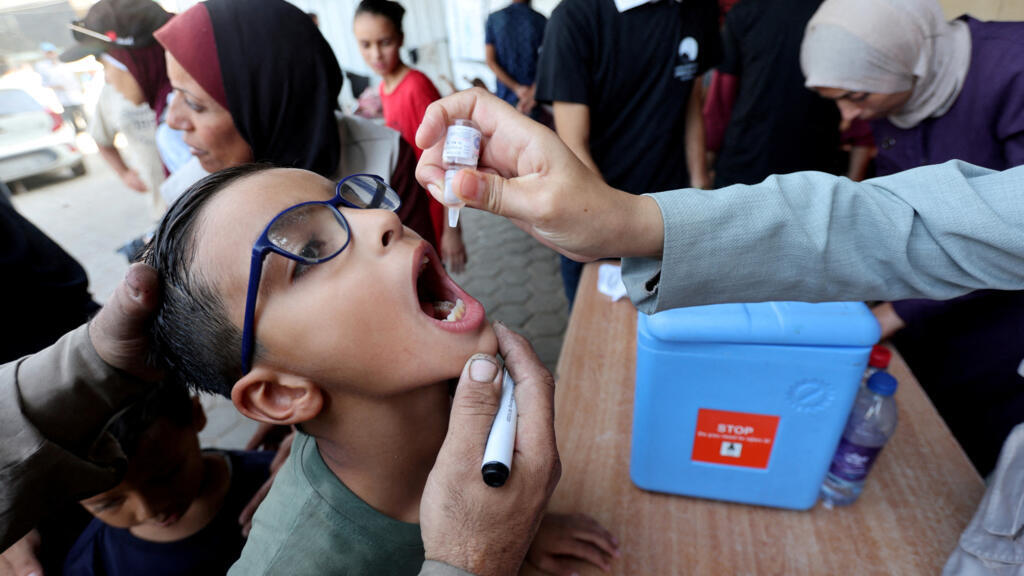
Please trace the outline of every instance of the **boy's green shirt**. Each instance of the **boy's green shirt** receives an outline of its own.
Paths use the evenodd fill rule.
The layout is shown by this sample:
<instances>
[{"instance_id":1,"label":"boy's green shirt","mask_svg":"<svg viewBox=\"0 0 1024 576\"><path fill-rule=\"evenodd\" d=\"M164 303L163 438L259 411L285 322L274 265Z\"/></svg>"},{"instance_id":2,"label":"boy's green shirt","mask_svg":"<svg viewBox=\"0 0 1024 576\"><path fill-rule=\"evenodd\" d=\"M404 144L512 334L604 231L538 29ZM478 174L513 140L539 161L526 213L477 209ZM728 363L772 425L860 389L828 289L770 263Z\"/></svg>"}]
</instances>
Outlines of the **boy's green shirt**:
<instances>
[{"instance_id":1,"label":"boy's green shirt","mask_svg":"<svg viewBox=\"0 0 1024 576\"><path fill-rule=\"evenodd\" d=\"M311 575L347 574L414 575L419 573L424 561L424 552L419 525L398 521L375 510L348 489L328 468L321 457L313 437L297 431L290 456L279 471L268 495L255 514L250 535L240 558L229 571L229 576L246 576L270 574Z\"/></svg>"}]
</instances>

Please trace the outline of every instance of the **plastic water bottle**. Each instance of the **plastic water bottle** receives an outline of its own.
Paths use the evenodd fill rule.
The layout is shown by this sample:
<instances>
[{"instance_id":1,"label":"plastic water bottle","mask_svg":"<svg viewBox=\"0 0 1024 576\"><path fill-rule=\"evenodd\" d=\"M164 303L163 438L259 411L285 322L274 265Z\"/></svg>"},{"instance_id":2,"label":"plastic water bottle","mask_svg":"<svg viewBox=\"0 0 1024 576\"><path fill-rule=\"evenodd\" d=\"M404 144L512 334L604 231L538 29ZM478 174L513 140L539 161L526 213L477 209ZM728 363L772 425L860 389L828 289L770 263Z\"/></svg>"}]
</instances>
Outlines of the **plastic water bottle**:
<instances>
[{"instance_id":1,"label":"plastic water bottle","mask_svg":"<svg viewBox=\"0 0 1024 576\"><path fill-rule=\"evenodd\" d=\"M866 386L860 389L821 490L821 497L826 508L849 505L855 501L861 493L867 476L879 453L896 428L898 416L893 394L897 387L897 380L885 371L878 371L870 376Z\"/></svg>"}]
</instances>

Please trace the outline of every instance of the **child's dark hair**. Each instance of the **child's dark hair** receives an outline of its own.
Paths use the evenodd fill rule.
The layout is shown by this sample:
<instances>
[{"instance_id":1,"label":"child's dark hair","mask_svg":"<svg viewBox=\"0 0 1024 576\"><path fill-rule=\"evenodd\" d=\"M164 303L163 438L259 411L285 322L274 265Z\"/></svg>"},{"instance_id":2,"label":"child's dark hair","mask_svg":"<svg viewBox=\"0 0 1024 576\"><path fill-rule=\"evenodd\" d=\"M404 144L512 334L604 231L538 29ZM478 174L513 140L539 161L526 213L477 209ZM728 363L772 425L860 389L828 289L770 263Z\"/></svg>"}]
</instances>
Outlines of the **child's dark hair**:
<instances>
[{"instance_id":1,"label":"child's dark hair","mask_svg":"<svg viewBox=\"0 0 1024 576\"><path fill-rule=\"evenodd\" d=\"M125 455L130 459L135 455L141 440L147 432L158 420L165 418L178 427L184 427L193 424L193 406L191 397L185 388L170 382L163 382L153 386L147 394L127 408L110 423L107 429L118 441Z\"/></svg>"},{"instance_id":2,"label":"child's dark hair","mask_svg":"<svg viewBox=\"0 0 1024 576\"><path fill-rule=\"evenodd\" d=\"M385 17L392 22L396 31L399 35L403 35L402 21L405 12L405 8L397 2L390 0L362 0L356 9L355 16L366 13Z\"/></svg>"},{"instance_id":3,"label":"child's dark hair","mask_svg":"<svg viewBox=\"0 0 1024 576\"><path fill-rule=\"evenodd\" d=\"M196 229L203 209L218 191L238 180L274 167L268 164L246 164L216 172L193 184L169 209L161 221L143 256L143 261L156 269L161 281L161 304L150 328L155 363L165 369L169 378L179 381L179 386L188 385L196 389L229 397L234 384L241 375L241 330L228 319L220 292L192 268L197 248ZM257 341L254 355L259 356L261 349Z\"/></svg>"}]
</instances>

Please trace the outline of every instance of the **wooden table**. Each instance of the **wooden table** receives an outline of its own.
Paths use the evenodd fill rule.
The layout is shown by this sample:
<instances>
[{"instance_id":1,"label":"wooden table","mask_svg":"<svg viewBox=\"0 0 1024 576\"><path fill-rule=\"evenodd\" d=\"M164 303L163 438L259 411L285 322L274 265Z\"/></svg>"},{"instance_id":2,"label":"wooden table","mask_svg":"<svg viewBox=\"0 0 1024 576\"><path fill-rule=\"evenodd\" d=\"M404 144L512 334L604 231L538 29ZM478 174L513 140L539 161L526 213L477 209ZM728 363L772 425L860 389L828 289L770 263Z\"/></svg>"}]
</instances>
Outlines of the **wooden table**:
<instances>
[{"instance_id":1,"label":"wooden table","mask_svg":"<svg viewBox=\"0 0 1024 576\"><path fill-rule=\"evenodd\" d=\"M812 511L797 512L646 492L631 484L629 467L636 352L636 311L626 298L614 303L596 291L597 264L588 264L584 271L558 365L556 428L564 473L550 505L553 511L590 513L619 538L622 556L613 562L613 574L664 576L682 574L740 575L938 574L980 501L984 484L900 356L894 354L890 370L898 380L899 427L873 468L861 499L852 506L828 511L819 504ZM580 562L580 574L601 574L599 570Z\"/></svg>"}]
</instances>

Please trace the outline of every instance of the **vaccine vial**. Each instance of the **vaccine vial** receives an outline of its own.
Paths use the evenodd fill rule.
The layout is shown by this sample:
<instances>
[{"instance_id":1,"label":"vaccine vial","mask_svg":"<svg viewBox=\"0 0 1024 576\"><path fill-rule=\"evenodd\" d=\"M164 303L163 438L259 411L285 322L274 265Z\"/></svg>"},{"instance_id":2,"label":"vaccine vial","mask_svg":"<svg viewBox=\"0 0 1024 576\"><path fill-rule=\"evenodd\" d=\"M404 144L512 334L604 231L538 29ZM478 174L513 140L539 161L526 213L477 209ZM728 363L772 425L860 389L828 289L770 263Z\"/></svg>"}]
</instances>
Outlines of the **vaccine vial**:
<instances>
[{"instance_id":1,"label":"vaccine vial","mask_svg":"<svg viewBox=\"0 0 1024 576\"><path fill-rule=\"evenodd\" d=\"M448 225L453 228L457 226L460 210L464 205L454 193L452 189L452 182L455 175L461 168L476 168L478 163L481 143L481 133L476 124L470 120L462 119L456 119L447 129L442 158L445 170L444 203L448 208Z\"/></svg>"}]
</instances>

